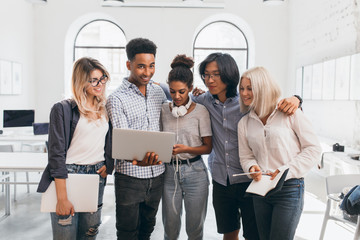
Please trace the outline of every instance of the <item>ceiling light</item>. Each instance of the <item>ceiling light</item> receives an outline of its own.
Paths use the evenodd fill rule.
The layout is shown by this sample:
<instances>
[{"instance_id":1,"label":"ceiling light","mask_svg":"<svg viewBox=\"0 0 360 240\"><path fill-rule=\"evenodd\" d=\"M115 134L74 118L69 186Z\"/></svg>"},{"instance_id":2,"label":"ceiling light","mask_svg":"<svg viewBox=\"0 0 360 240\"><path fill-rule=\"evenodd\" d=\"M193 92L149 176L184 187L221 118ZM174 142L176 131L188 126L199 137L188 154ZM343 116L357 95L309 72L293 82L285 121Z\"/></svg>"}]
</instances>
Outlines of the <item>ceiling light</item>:
<instances>
[{"instance_id":1,"label":"ceiling light","mask_svg":"<svg viewBox=\"0 0 360 240\"><path fill-rule=\"evenodd\" d=\"M284 0L263 0L264 4L271 5L280 5L284 3Z\"/></svg>"},{"instance_id":2,"label":"ceiling light","mask_svg":"<svg viewBox=\"0 0 360 240\"><path fill-rule=\"evenodd\" d=\"M184 0L177 2L170 1L166 2L154 1L136 1L114 0L103 0L102 5L104 7L127 7L158 8L221 8L219 9L224 8L224 3L223 1L215 2L211 2L207 3L202 0Z\"/></svg>"},{"instance_id":3,"label":"ceiling light","mask_svg":"<svg viewBox=\"0 0 360 240\"><path fill-rule=\"evenodd\" d=\"M46 0L27 0L28 2L33 3L45 3L48 1Z\"/></svg>"}]
</instances>

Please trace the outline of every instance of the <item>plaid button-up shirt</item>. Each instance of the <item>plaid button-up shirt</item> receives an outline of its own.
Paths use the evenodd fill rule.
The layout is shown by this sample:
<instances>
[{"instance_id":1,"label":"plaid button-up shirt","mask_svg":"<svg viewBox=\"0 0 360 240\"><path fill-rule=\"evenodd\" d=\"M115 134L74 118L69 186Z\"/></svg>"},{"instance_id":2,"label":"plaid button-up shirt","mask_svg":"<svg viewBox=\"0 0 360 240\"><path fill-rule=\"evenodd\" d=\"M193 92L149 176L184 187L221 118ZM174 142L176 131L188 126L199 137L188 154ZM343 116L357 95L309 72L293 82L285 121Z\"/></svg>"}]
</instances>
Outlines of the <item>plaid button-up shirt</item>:
<instances>
[{"instance_id":1,"label":"plaid button-up shirt","mask_svg":"<svg viewBox=\"0 0 360 240\"><path fill-rule=\"evenodd\" d=\"M141 93L137 86L129 82L128 78L124 78L123 82L108 98L106 108L113 127L118 128L152 131L160 131L160 115L163 102L167 101L165 94L161 88L157 85L153 84L153 80L149 82L146 88L146 97ZM165 168L163 164L151 166L141 166L131 165L133 163L122 160L116 160L115 171L130 176L138 178L152 178L158 176L164 172Z\"/></svg>"}]
</instances>

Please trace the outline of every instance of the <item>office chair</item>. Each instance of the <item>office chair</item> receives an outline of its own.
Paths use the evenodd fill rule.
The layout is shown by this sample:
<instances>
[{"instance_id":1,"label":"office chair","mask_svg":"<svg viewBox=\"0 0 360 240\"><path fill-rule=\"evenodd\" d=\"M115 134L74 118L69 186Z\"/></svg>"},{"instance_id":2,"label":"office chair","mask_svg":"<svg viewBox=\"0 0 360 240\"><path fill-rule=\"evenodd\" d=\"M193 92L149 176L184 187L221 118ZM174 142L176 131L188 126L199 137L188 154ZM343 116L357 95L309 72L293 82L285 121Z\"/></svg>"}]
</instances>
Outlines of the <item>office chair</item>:
<instances>
[{"instance_id":1,"label":"office chair","mask_svg":"<svg viewBox=\"0 0 360 240\"><path fill-rule=\"evenodd\" d=\"M13 149L13 145L0 145L0 152L11 152L15 151ZM16 201L16 184L14 184L14 201ZM29 174L30 173L26 172L26 181L29 182ZM27 184L27 191L29 194L30 190L30 186L31 185ZM17 178L16 176L16 172L14 172L14 181L15 183ZM2 190L3 192L3 188L2 186ZM4 174L4 173L5 172L1 173ZM6 172L5 174L7 174ZM3 185L4 187L4 184Z\"/></svg>"},{"instance_id":2,"label":"office chair","mask_svg":"<svg viewBox=\"0 0 360 240\"><path fill-rule=\"evenodd\" d=\"M346 174L344 175L335 175L326 177L326 182L327 198L328 198L323 222L320 236L319 240L323 240L326 228L327 222L329 220L339 221L344 223L348 223L354 226L354 223L344 218L343 215L339 215L331 214L335 208L331 207L335 204L338 209L338 205L341 200L339 196L342 191L344 187L351 187L360 184L360 174ZM354 240L360 240L360 216L359 214L355 233L354 236Z\"/></svg>"}]
</instances>

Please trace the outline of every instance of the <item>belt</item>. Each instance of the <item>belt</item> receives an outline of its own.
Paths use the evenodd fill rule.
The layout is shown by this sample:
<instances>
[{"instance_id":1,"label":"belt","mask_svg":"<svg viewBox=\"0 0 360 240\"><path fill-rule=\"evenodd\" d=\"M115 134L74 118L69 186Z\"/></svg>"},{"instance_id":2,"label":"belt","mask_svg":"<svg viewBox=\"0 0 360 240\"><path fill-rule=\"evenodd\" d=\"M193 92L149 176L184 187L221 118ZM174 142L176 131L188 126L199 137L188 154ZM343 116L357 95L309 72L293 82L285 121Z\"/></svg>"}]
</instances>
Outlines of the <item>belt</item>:
<instances>
[{"instance_id":1,"label":"belt","mask_svg":"<svg viewBox=\"0 0 360 240\"><path fill-rule=\"evenodd\" d=\"M182 160L178 160L181 164L185 164L189 163L187 162L192 163L201 159L201 155L199 155L195 157L194 158ZM173 158L170 163L176 163L176 159Z\"/></svg>"}]
</instances>

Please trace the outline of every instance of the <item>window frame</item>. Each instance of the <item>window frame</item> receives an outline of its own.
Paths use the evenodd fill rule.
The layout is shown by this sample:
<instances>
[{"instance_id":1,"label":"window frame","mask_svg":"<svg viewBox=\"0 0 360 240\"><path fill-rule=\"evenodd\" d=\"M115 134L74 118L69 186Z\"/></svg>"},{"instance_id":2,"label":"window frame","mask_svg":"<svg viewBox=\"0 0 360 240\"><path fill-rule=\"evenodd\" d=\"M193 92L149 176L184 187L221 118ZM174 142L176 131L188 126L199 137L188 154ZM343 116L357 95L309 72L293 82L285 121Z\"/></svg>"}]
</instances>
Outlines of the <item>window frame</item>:
<instances>
[{"instance_id":1,"label":"window frame","mask_svg":"<svg viewBox=\"0 0 360 240\"><path fill-rule=\"evenodd\" d=\"M217 20L210 22L203 26L202 26L200 30L198 30L194 38L192 49L193 49L193 53L192 54L194 58L195 56L195 51L198 50L214 50L214 52L218 51L219 50L226 50L230 51L234 50L239 51L246 51L246 68L249 68L249 43L247 38L243 31L235 24L229 21L225 20ZM244 38L246 43L246 48L217 48L195 47L195 44L197 39L199 35L204 29L213 24L217 24L215 23L225 23L229 24L233 26L238 30L240 31Z\"/></svg>"},{"instance_id":2,"label":"window frame","mask_svg":"<svg viewBox=\"0 0 360 240\"><path fill-rule=\"evenodd\" d=\"M87 51L93 49L94 49L98 51L105 50L109 50L113 49L122 52L126 55L126 49L127 39L124 30L116 23L114 21L103 18L93 18L87 21L82 24L77 28L72 41L71 44L72 51L71 55L72 62L75 62L77 60L76 51L80 49L84 49ZM123 46L119 45L118 46L96 45L92 45L82 46L76 44L79 37L84 28L96 22L106 22L111 24L115 27L120 30L123 35L125 42ZM107 95L113 91L119 86L113 81L111 81L107 87ZM115 77L114 72L111 71L111 67L105 65L105 66L109 72L112 77L111 79L114 80L114 75ZM65 87L65 95L69 95L69 92L67 92ZM125 77L124 75L120 74L119 76ZM66 84L65 82L65 86L67 86ZM101 63L105 64L104 62ZM101 61L101 59L98 60Z\"/></svg>"},{"instance_id":3,"label":"window frame","mask_svg":"<svg viewBox=\"0 0 360 240\"><path fill-rule=\"evenodd\" d=\"M73 61L75 61L75 54L76 48L80 48L95 49L117 49L122 50L120 49L125 49L125 46L123 47L103 46L76 46L76 42L79 35L82 30L87 26L95 22L102 21L108 22L115 25L123 34L126 40L126 36L125 33L121 27L119 25L112 21L111 20L98 18L99 19L94 19L83 25L77 32L73 42Z\"/></svg>"}]
</instances>

